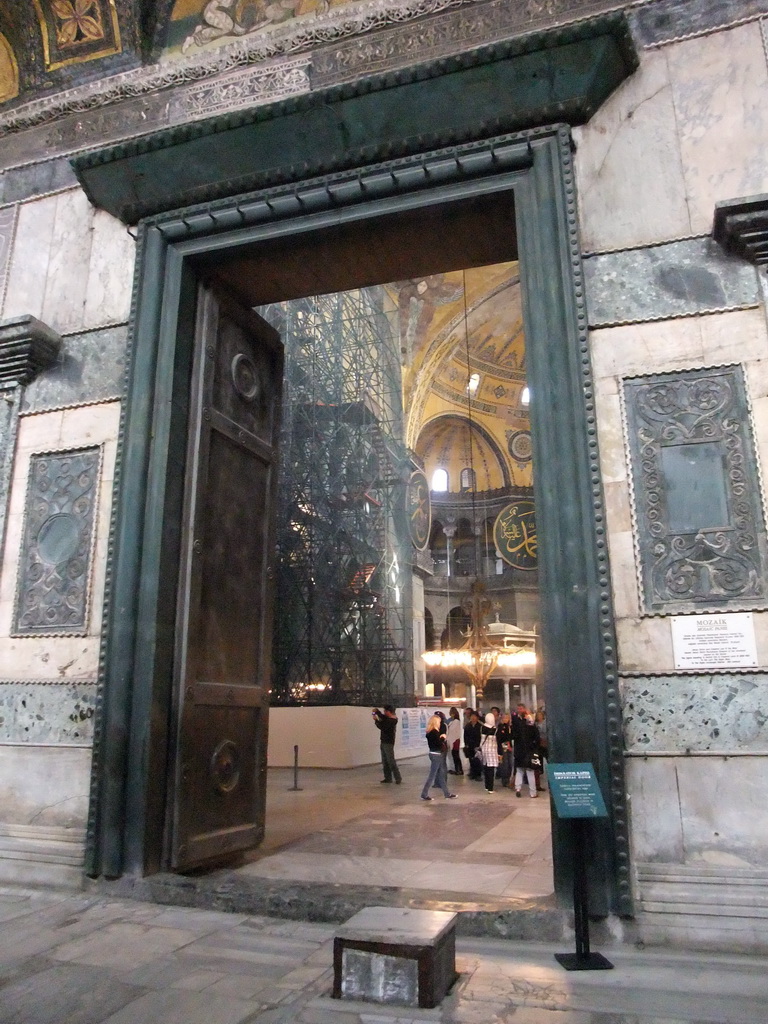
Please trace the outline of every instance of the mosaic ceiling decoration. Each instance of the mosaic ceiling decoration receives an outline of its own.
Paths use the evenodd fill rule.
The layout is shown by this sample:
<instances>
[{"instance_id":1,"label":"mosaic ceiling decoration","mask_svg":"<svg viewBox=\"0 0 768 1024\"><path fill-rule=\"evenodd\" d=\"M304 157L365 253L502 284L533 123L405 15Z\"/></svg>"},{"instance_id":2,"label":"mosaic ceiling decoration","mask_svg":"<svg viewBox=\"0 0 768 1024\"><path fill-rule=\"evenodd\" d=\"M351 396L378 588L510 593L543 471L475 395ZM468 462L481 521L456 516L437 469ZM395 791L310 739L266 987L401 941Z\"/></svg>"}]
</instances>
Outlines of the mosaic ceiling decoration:
<instances>
[{"instance_id":1,"label":"mosaic ceiling decoration","mask_svg":"<svg viewBox=\"0 0 768 1024\"><path fill-rule=\"evenodd\" d=\"M513 262L436 275L386 286L399 330L401 350L407 442L423 460L428 476L438 466L446 468L455 485L463 468L474 465L479 489L488 490L510 485L532 486L532 473L529 411L524 394L526 387L526 359L518 264ZM472 429L468 424L471 404Z\"/></svg>"},{"instance_id":2,"label":"mosaic ceiling decoration","mask_svg":"<svg viewBox=\"0 0 768 1024\"><path fill-rule=\"evenodd\" d=\"M13 49L4 34L0 33L0 104L18 96L19 90L19 79L18 66Z\"/></svg>"},{"instance_id":3,"label":"mosaic ceiling decoration","mask_svg":"<svg viewBox=\"0 0 768 1024\"><path fill-rule=\"evenodd\" d=\"M347 4L351 0L177 0L173 8L168 29L167 48L187 53L197 48L213 44L227 43L297 18L325 13L331 8Z\"/></svg>"},{"instance_id":4,"label":"mosaic ceiling decoration","mask_svg":"<svg viewBox=\"0 0 768 1024\"><path fill-rule=\"evenodd\" d=\"M70 64L82 63L121 52L121 41L115 0L33 0L40 28L46 71L52 71Z\"/></svg>"}]
</instances>

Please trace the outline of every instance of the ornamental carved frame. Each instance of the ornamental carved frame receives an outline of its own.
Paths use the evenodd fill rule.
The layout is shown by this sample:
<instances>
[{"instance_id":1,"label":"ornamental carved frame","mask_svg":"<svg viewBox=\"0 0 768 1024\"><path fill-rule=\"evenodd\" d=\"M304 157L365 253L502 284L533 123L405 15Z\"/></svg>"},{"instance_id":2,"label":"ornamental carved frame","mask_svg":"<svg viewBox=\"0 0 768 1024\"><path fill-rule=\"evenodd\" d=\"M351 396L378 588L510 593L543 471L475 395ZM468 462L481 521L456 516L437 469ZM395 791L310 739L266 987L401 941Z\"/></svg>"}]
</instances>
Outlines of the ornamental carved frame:
<instances>
[{"instance_id":1,"label":"ornamental carved frame","mask_svg":"<svg viewBox=\"0 0 768 1024\"><path fill-rule=\"evenodd\" d=\"M639 590L644 615L656 615L768 608L768 596L764 582L768 560L764 503L749 402L743 369L738 363L624 378L621 390L626 449L631 482L630 492ZM670 515L670 497L662 463L665 449L703 445L720 456L713 468L715 477L719 468L727 522L681 527Z\"/></svg>"},{"instance_id":2,"label":"ornamental carved frame","mask_svg":"<svg viewBox=\"0 0 768 1024\"><path fill-rule=\"evenodd\" d=\"M255 242L298 234L350 218L375 223L375 218L495 193L514 206L530 352L529 373L539 400L532 411L533 457L540 470L537 514L543 554L540 559L543 672L550 690L550 748L556 760L594 762L611 817L596 824L590 882L593 912L629 916L633 911L628 822L614 622L585 296L579 244L571 134L567 125L554 125L467 142L269 187L146 218L141 222L129 344L130 376L122 409L105 600L86 865L89 875L147 874L165 868L162 846L166 793L153 792L153 781L166 779L178 551L174 549L182 489L173 475L182 472L186 441L185 398L196 279L195 258L234 254ZM556 890L564 904L570 902L572 890L570 838L567 823L553 822Z\"/></svg>"}]
</instances>

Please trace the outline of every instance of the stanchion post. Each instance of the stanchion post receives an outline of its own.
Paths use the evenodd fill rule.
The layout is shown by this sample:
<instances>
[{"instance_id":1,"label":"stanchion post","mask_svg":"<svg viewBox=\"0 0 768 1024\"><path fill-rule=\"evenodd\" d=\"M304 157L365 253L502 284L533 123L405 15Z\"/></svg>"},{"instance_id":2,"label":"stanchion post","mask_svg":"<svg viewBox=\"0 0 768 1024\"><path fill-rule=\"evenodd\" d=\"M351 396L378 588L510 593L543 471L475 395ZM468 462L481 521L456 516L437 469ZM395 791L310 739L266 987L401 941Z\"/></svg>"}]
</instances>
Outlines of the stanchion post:
<instances>
[{"instance_id":1,"label":"stanchion post","mask_svg":"<svg viewBox=\"0 0 768 1024\"><path fill-rule=\"evenodd\" d=\"M299 745L294 745L294 782L293 786L289 788L289 791L302 791L298 784Z\"/></svg>"},{"instance_id":2,"label":"stanchion post","mask_svg":"<svg viewBox=\"0 0 768 1024\"><path fill-rule=\"evenodd\" d=\"M569 819L572 842L572 853L574 918L576 953L555 953L555 958L564 969L572 971L613 969L613 965L603 954L590 952L588 892L587 849L586 834L594 819L608 816L596 779L593 766L588 763L547 765L547 769L550 791L559 818Z\"/></svg>"}]
</instances>

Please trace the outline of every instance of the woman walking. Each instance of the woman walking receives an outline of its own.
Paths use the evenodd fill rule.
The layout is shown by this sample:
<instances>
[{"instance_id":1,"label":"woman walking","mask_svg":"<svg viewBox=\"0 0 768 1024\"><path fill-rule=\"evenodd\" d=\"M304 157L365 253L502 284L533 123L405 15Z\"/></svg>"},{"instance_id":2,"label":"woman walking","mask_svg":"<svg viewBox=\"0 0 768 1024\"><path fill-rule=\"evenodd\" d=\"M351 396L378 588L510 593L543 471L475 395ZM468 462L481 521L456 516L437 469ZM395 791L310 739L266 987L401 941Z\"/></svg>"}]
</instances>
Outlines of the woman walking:
<instances>
[{"instance_id":1,"label":"woman walking","mask_svg":"<svg viewBox=\"0 0 768 1024\"><path fill-rule=\"evenodd\" d=\"M433 800L428 791L434 784L441 788L446 798L455 798L456 794L451 793L448 789L444 767L443 752L445 743L444 735L441 731L442 719L435 713L427 722L426 737L429 753L430 769L421 794L421 799L427 801Z\"/></svg>"},{"instance_id":2,"label":"woman walking","mask_svg":"<svg viewBox=\"0 0 768 1024\"><path fill-rule=\"evenodd\" d=\"M453 764L453 770L449 770L448 774L464 775L461 759L460 749L463 732L458 709L452 706L449 713L450 719L447 729L446 738L449 752L452 754Z\"/></svg>"},{"instance_id":3,"label":"woman walking","mask_svg":"<svg viewBox=\"0 0 768 1024\"><path fill-rule=\"evenodd\" d=\"M496 719L493 713L489 712L485 717L485 722L482 728L481 752L484 769L485 790L489 793L494 793L494 781L496 770L499 764L499 757L496 736Z\"/></svg>"}]
</instances>

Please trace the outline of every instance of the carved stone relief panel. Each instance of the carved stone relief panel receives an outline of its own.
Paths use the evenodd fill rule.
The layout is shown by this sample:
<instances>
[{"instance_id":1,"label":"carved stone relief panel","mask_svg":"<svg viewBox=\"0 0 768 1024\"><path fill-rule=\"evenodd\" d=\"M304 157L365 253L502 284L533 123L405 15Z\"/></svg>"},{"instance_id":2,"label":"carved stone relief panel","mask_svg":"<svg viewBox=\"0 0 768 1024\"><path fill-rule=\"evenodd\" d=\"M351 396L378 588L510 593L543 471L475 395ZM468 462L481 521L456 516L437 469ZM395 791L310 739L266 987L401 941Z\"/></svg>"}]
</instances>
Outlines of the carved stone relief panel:
<instances>
[{"instance_id":1,"label":"carved stone relief panel","mask_svg":"<svg viewBox=\"0 0 768 1024\"><path fill-rule=\"evenodd\" d=\"M40 635L47 634L80 635L87 631L89 584L102 449L98 446L84 449L38 454L31 457L14 621L14 635Z\"/></svg>"},{"instance_id":2,"label":"carved stone relief panel","mask_svg":"<svg viewBox=\"0 0 768 1024\"><path fill-rule=\"evenodd\" d=\"M625 423L633 493L633 512L640 588L645 614L670 613L742 607L758 608L766 605L766 538L761 492L742 368L727 366L624 379L623 388Z\"/></svg>"}]
</instances>

